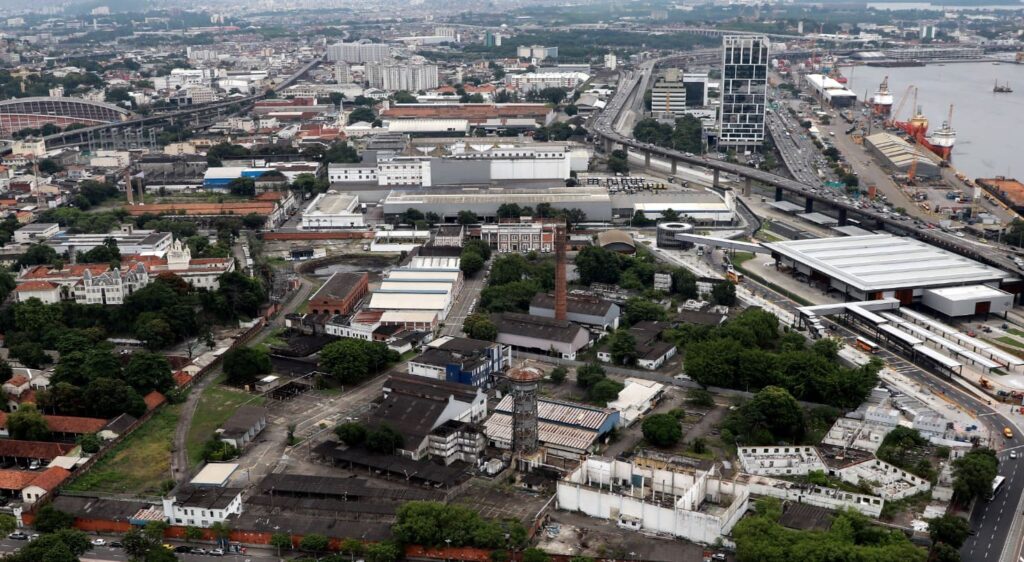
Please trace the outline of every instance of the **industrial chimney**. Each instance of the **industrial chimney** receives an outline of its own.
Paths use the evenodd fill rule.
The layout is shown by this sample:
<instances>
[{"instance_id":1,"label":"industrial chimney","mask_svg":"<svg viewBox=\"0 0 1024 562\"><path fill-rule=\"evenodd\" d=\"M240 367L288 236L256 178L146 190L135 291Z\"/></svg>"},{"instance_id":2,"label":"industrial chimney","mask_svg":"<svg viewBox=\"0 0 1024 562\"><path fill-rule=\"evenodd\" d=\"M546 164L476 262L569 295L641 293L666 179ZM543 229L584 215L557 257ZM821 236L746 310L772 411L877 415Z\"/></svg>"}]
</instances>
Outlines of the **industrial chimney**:
<instances>
[{"instance_id":1,"label":"industrial chimney","mask_svg":"<svg viewBox=\"0 0 1024 562\"><path fill-rule=\"evenodd\" d=\"M130 169L126 167L124 173L125 189L127 197L127 201L128 205L134 205L133 192L132 180L131 176Z\"/></svg>"},{"instance_id":2,"label":"industrial chimney","mask_svg":"<svg viewBox=\"0 0 1024 562\"><path fill-rule=\"evenodd\" d=\"M564 224L559 224L555 226L554 241L556 257L555 276L554 312L556 320L563 321L567 320L567 290L566 267L566 228Z\"/></svg>"}]
</instances>

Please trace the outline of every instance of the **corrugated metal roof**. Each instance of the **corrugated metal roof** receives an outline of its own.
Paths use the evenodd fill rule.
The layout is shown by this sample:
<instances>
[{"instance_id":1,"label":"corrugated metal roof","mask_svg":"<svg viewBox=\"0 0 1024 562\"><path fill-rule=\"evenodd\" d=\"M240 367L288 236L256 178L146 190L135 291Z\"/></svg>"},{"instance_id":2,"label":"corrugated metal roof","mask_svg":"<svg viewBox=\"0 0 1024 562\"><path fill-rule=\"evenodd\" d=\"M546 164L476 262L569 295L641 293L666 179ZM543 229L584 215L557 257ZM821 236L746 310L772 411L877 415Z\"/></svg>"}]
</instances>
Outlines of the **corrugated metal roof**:
<instances>
[{"instance_id":1,"label":"corrugated metal roof","mask_svg":"<svg viewBox=\"0 0 1024 562\"><path fill-rule=\"evenodd\" d=\"M584 451L588 449L596 441L598 434L594 431L582 429L540 421L538 425L538 437L541 443ZM512 416L502 413L495 413L484 423L484 432L488 439L503 442L512 442Z\"/></svg>"},{"instance_id":2,"label":"corrugated metal roof","mask_svg":"<svg viewBox=\"0 0 1024 562\"><path fill-rule=\"evenodd\" d=\"M440 294L387 293L374 293L371 298L369 308L373 309L396 310L442 310L446 308L450 299L450 293Z\"/></svg>"},{"instance_id":3,"label":"corrugated metal roof","mask_svg":"<svg viewBox=\"0 0 1024 562\"><path fill-rule=\"evenodd\" d=\"M542 399L538 399L538 419L564 425L574 426L592 430L599 430L605 423L611 414L610 410ZM496 412L512 413L513 403L511 395L506 395L495 408Z\"/></svg>"}]
</instances>

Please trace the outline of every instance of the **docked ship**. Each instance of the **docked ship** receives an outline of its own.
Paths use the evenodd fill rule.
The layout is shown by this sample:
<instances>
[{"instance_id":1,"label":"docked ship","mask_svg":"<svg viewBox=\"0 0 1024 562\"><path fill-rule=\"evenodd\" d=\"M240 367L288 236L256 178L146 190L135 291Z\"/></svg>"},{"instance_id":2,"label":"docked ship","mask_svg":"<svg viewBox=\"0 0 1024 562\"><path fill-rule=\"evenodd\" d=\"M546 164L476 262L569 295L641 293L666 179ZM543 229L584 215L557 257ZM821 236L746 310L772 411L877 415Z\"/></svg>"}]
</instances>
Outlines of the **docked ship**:
<instances>
[{"instance_id":1,"label":"docked ship","mask_svg":"<svg viewBox=\"0 0 1024 562\"><path fill-rule=\"evenodd\" d=\"M894 101L894 97L888 87L888 77L886 76L881 83L877 92L872 97L870 101L874 114L879 115L888 116L891 112Z\"/></svg>"},{"instance_id":2,"label":"docked ship","mask_svg":"<svg viewBox=\"0 0 1024 562\"><path fill-rule=\"evenodd\" d=\"M952 150L956 140L956 132L951 128L951 123L947 120L942 123L942 127L932 133L932 134L918 138L918 142L924 147L937 155L944 160L949 161L951 157Z\"/></svg>"},{"instance_id":3,"label":"docked ship","mask_svg":"<svg viewBox=\"0 0 1024 562\"><path fill-rule=\"evenodd\" d=\"M993 93L1012 93L1013 91L1008 82L1003 85L1001 85L996 81L993 88Z\"/></svg>"}]
</instances>

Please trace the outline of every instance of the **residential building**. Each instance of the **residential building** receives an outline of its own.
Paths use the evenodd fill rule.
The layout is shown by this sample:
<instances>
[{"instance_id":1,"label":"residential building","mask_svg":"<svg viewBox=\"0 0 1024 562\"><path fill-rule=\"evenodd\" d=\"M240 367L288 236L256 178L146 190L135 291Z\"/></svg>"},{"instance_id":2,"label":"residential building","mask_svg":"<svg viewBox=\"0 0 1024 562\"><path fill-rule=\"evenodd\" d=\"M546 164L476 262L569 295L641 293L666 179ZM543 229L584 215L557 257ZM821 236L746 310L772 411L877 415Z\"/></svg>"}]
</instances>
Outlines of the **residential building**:
<instances>
[{"instance_id":1,"label":"residential building","mask_svg":"<svg viewBox=\"0 0 1024 562\"><path fill-rule=\"evenodd\" d=\"M20 499L23 504L28 505L32 504L55 489L70 476L70 471L60 467L50 467L41 472L7 469L0 469L0 493L3 497Z\"/></svg>"},{"instance_id":2,"label":"residential building","mask_svg":"<svg viewBox=\"0 0 1024 562\"><path fill-rule=\"evenodd\" d=\"M547 88L559 88L572 90L589 80L590 76L582 72L536 72L532 73L508 74L505 78L506 86L523 92L530 92Z\"/></svg>"},{"instance_id":3,"label":"residential building","mask_svg":"<svg viewBox=\"0 0 1024 562\"><path fill-rule=\"evenodd\" d=\"M488 388L493 384L495 376L505 371L511 365L511 348L498 343L459 337L445 336L432 341L420 355L410 360L407 367L409 374L451 382L456 382L472 386Z\"/></svg>"},{"instance_id":4,"label":"residential building","mask_svg":"<svg viewBox=\"0 0 1024 562\"><path fill-rule=\"evenodd\" d=\"M309 309L312 314L346 315L351 313L355 306L368 292L369 275L365 272L334 272L309 300Z\"/></svg>"},{"instance_id":5,"label":"residential building","mask_svg":"<svg viewBox=\"0 0 1024 562\"><path fill-rule=\"evenodd\" d=\"M327 46L327 59L331 61L341 61L349 63L357 63L376 62L387 60L390 56L390 46L386 44L372 43L342 43Z\"/></svg>"},{"instance_id":6,"label":"residential building","mask_svg":"<svg viewBox=\"0 0 1024 562\"><path fill-rule=\"evenodd\" d=\"M368 87L379 88L388 91L404 91L415 92L437 88L439 83L437 66L430 64L393 64L372 62L366 64L366 74Z\"/></svg>"},{"instance_id":7,"label":"residential building","mask_svg":"<svg viewBox=\"0 0 1024 562\"><path fill-rule=\"evenodd\" d=\"M454 225L440 225L435 233L432 244L435 246L448 247L456 247L460 248L463 246L465 237L465 226L459 224Z\"/></svg>"},{"instance_id":8,"label":"residential building","mask_svg":"<svg viewBox=\"0 0 1024 562\"><path fill-rule=\"evenodd\" d=\"M352 80L351 70L348 62L340 60L335 63L335 82L339 84L350 84Z\"/></svg>"},{"instance_id":9,"label":"residential building","mask_svg":"<svg viewBox=\"0 0 1024 562\"><path fill-rule=\"evenodd\" d=\"M537 45L533 45L531 46L521 46L517 47L517 58L534 59L541 61L548 58L558 58L558 47L548 47Z\"/></svg>"},{"instance_id":10,"label":"residential building","mask_svg":"<svg viewBox=\"0 0 1024 562\"><path fill-rule=\"evenodd\" d=\"M718 144L720 148L744 151L758 150L765 139L764 129L767 98L767 73L770 60L769 53L770 42L766 36L752 35L728 35L723 38L723 58L720 94L721 103Z\"/></svg>"},{"instance_id":11,"label":"residential building","mask_svg":"<svg viewBox=\"0 0 1024 562\"><path fill-rule=\"evenodd\" d=\"M431 458L440 459L447 465L457 461L461 461L472 466L476 466L486 445L486 437L478 424L453 420L448 420L433 429L428 435L428 447L427 452Z\"/></svg>"}]
</instances>

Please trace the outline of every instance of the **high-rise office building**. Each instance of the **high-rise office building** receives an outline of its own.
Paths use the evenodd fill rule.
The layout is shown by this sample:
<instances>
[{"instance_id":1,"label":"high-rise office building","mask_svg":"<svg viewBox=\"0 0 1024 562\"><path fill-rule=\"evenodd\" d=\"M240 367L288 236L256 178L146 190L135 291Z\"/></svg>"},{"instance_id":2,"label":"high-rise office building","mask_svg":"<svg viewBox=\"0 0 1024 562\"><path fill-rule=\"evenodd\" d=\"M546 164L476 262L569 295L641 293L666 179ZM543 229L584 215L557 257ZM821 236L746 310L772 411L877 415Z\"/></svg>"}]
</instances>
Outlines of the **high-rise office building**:
<instances>
[{"instance_id":1,"label":"high-rise office building","mask_svg":"<svg viewBox=\"0 0 1024 562\"><path fill-rule=\"evenodd\" d=\"M327 58L331 61L342 61L350 63L356 63L377 62L387 60L390 56L390 46L386 44L372 43L338 43L333 45L329 45L327 49Z\"/></svg>"},{"instance_id":2,"label":"high-rise office building","mask_svg":"<svg viewBox=\"0 0 1024 562\"><path fill-rule=\"evenodd\" d=\"M759 149L764 140L764 131L770 42L767 37L755 35L734 35L723 37L723 57L721 87L721 102L718 145L722 148L746 151Z\"/></svg>"},{"instance_id":3,"label":"high-rise office building","mask_svg":"<svg viewBox=\"0 0 1024 562\"><path fill-rule=\"evenodd\" d=\"M684 73L677 69L668 69L663 76L656 81L651 91L652 97L651 109L654 114L658 115L678 117L686 113L687 108L700 108L708 105L708 73Z\"/></svg>"}]
</instances>

